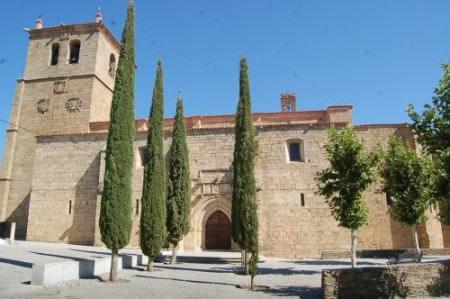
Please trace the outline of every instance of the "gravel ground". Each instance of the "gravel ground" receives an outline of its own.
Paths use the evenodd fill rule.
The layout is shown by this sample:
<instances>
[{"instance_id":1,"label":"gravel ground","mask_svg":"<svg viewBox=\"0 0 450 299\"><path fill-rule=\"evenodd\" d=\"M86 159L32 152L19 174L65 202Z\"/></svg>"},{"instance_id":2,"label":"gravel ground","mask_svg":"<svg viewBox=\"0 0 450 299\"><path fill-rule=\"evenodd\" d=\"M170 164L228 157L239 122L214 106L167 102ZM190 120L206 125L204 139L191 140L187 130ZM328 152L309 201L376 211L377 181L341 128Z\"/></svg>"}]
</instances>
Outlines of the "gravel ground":
<instances>
[{"instance_id":1,"label":"gravel ground","mask_svg":"<svg viewBox=\"0 0 450 299\"><path fill-rule=\"evenodd\" d=\"M122 270L119 275L124 282L115 283L103 282L98 278L77 280L49 288L32 286L27 283L31 278L31 263L52 261L71 258L87 258L107 254L107 249L83 246L44 244L26 242L7 247L0 247L0 298L37 298L41 299L56 298L72 299L79 298L195 298L270 298L282 296L288 298L320 298L321 270L325 268L341 268L350 266L349 260L284 260L264 258L264 262L259 264L259 274L254 282L262 288L256 292L236 287L243 285L249 285L249 276L235 274L241 269L237 263L197 263L185 262L172 265L156 264L157 271L149 273L142 269ZM199 252L195 253L181 253L192 258L199 257L222 258L226 260L232 260L239 257L239 253L221 252ZM371 266L385 263L385 260L359 259L360 266Z\"/></svg>"}]
</instances>

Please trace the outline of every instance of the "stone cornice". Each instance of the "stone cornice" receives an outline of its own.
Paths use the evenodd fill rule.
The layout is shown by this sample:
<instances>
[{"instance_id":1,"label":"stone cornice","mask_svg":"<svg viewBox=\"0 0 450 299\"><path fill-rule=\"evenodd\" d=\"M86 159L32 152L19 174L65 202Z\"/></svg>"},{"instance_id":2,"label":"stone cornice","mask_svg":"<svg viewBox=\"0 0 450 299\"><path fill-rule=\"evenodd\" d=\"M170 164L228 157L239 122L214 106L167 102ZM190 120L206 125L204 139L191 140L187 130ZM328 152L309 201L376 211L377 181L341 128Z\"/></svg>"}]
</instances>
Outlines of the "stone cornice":
<instances>
[{"instance_id":1,"label":"stone cornice","mask_svg":"<svg viewBox=\"0 0 450 299\"><path fill-rule=\"evenodd\" d=\"M89 32L100 32L104 33L111 42L118 48L120 48L120 44L108 28L102 23L87 23L83 24L76 24L60 26L41 28L43 29L32 29L29 31L30 39L47 38L54 37L55 33L66 34L79 34Z\"/></svg>"},{"instance_id":2,"label":"stone cornice","mask_svg":"<svg viewBox=\"0 0 450 299\"><path fill-rule=\"evenodd\" d=\"M50 81L55 81L76 79L80 79L91 78L91 77L95 78L100 82L109 90L113 93L113 89L106 84L100 77L95 74L81 74L83 75L63 76L49 77L45 78L31 79L20 79L20 82L29 83L41 82Z\"/></svg>"}]
</instances>

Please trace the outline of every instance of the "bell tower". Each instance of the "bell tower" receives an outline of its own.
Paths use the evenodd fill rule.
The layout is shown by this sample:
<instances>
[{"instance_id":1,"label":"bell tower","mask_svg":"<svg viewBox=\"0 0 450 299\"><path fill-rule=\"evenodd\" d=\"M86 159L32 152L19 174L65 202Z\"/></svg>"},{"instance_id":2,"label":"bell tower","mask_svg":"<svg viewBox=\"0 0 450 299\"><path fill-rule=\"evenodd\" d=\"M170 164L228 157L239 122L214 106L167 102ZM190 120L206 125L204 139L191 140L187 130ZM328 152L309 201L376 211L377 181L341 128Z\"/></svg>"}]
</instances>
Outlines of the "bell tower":
<instances>
[{"instance_id":1,"label":"bell tower","mask_svg":"<svg viewBox=\"0 0 450 299\"><path fill-rule=\"evenodd\" d=\"M109 116L114 80L120 45L110 31L104 26L101 14L97 13L95 22L70 25L61 24L53 27L45 27L42 18L37 19L34 29L25 29L29 34L29 45L23 78L18 80L15 97L10 115L10 122L7 132L2 169L0 175L0 221L16 222L16 235L20 238L26 238L29 199L36 143L36 136L40 136L85 133L89 132L89 123L93 121L107 121Z\"/></svg>"}]
</instances>

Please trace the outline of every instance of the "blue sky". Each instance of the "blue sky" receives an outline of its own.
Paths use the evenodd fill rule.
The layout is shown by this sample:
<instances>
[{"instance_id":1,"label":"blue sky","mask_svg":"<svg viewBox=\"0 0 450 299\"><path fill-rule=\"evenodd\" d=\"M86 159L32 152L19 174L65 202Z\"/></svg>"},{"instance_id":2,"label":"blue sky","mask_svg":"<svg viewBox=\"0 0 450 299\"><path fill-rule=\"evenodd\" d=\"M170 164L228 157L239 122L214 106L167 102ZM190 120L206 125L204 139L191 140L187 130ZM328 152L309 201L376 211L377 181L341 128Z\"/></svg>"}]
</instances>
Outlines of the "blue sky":
<instances>
[{"instance_id":1,"label":"blue sky","mask_svg":"<svg viewBox=\"0 0 450 299\"><path fill-rule=\"evenodd\" d=\"M174 0L156 1L136 0L137 18L137 78L136 117L141 118L148 116L157 58L163 59L165 68L165 108L167 116L173 116L177 91L182 90L187 114L220 114L235 113L238 92L238 65L240 56L244 54L249 58L253 111L279 111L279 94L288 90L297 93L297 107L301 110L322 109L329 105L354 104L354 123L388 123L409 121L404 109L409 102L419 107L430 101L441 74L440 64L450 59L450 0L425 1L421 0L373 1L239 0L216 1L204 0ZM7 121L17 78L21 77L24 67L28 37L23 27L32 27L37 16L42 15L45 26L93 21L98 6L102 7L106 25L120 39L127 0L33 1L2 1L0 12L2 43L0 50L0 119ZM6 125L3 121L0 125L0 145L3 149Z\"/></svg>"}]
</instances>

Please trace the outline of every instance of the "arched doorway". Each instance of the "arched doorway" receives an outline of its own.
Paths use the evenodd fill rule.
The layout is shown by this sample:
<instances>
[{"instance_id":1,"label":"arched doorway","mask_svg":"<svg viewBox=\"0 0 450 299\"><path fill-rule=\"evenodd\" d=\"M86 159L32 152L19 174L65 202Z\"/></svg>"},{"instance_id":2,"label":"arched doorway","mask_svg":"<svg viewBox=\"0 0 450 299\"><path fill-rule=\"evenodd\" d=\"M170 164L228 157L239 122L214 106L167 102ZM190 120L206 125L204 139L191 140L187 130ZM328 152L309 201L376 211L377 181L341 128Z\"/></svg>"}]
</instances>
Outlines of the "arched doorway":
<instances>
[{"instance_id":1,"label":"arched doorway","mask_svg":"<svg viewBox=\"0 0 450 299\"><path fill-rule=\"evenodd\" d=\"M226 215L222 211L218 210L211 214L206 223L205 230L205 249L231 249L231 225L230 221Z\"/></svg>"}]
</instances>

